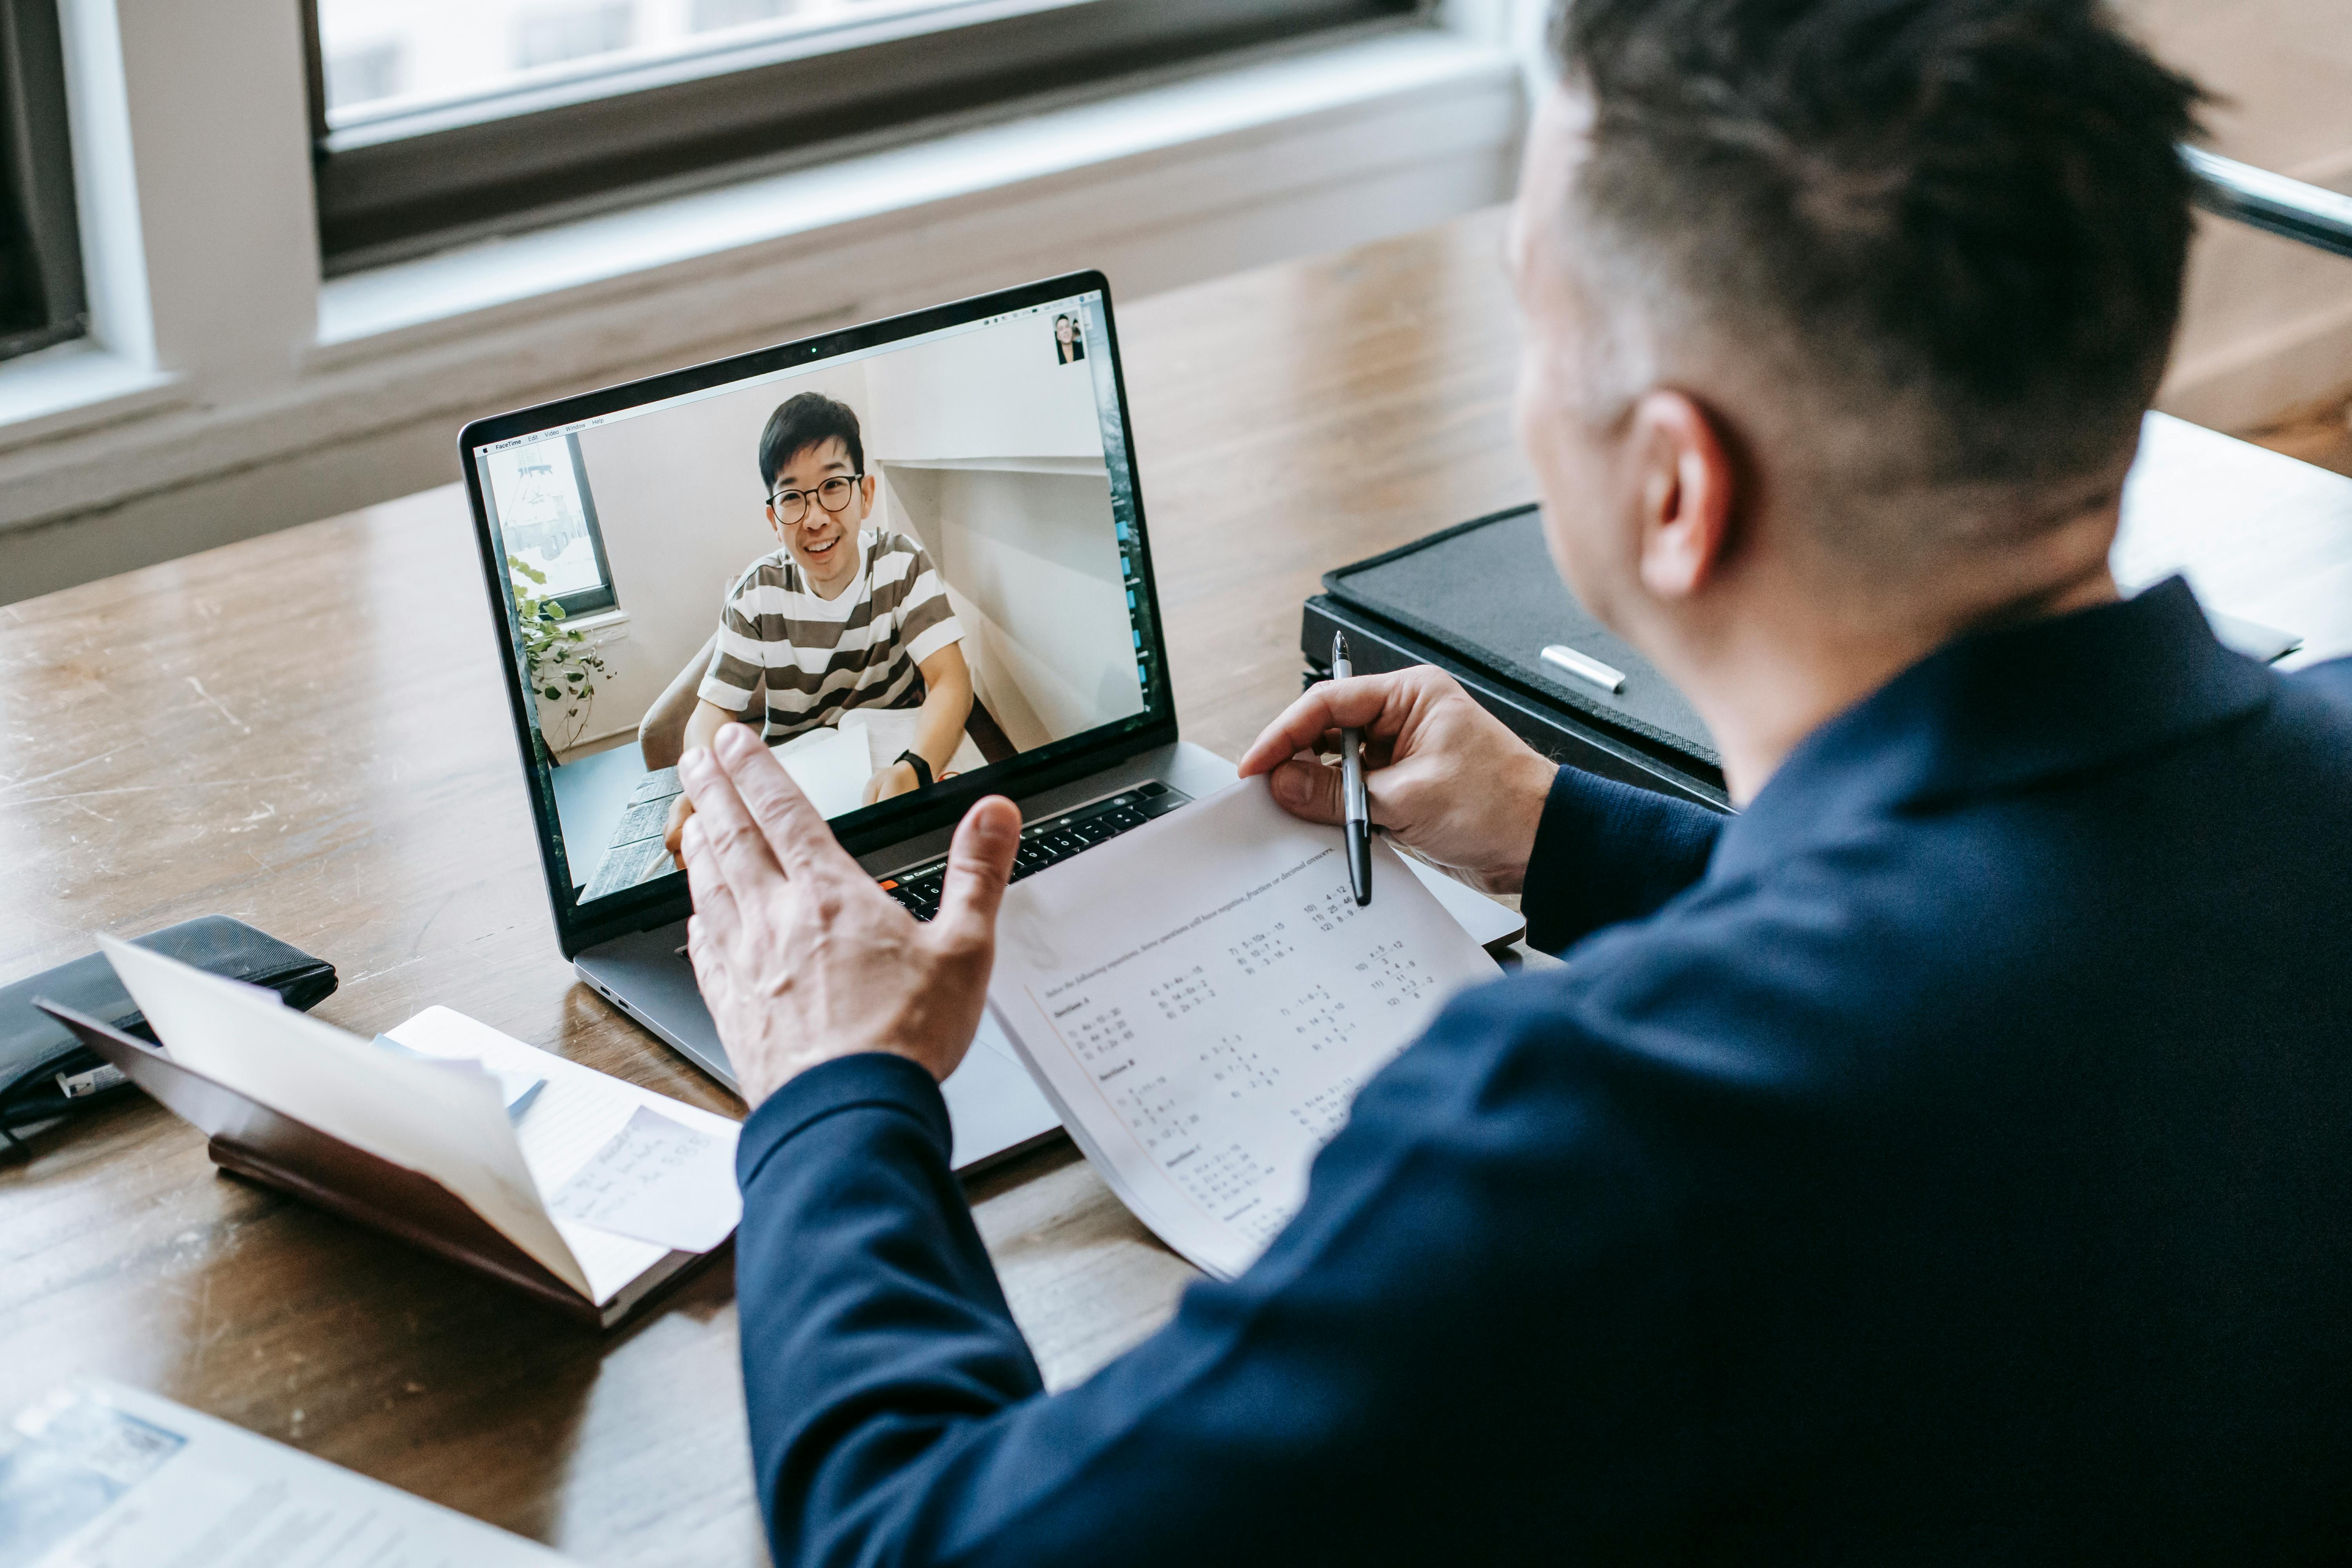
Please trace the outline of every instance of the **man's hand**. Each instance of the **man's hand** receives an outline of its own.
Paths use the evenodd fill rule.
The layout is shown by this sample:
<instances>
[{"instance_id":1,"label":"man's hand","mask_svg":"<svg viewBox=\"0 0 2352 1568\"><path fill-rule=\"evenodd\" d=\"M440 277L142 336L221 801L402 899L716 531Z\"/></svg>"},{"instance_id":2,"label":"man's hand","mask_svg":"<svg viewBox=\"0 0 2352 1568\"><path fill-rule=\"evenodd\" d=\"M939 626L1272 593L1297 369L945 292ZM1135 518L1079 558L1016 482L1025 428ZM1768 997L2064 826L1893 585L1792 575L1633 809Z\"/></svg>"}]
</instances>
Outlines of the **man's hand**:
<instances>
[{"instance_id":1,"label":"man's hand","mask_svg":"<svg viewBox=\"0 0 2352 1568\"><path fill-rule=\"evenodd\" d=\"M993 795L974 805L954 833L938 917L919 924L841 847L818 813L759 740L740 726L728 726L709 751L689 752L679 769L695 810L682 838L695 912L688 923L688 955L747 1102L754 1107L798 1073L837 1057L877 1051L907 1056L943 1080L959 1065L977 1029L993 956L994 921L1019 841L1020 817L1012 802Z\"/></svg>"},{"instance_id":2,"label":"man's hand","mask_svg":"<svg viewBox=\"0 0 2352 1568\"><path fill-rule=\"evenodd\" d=\"M1340 772L1299 752L1336 753L1340 727L1362 728L1370 815L1396 841L1490 893L1519 892L1544 805L1558 770L1471 699L1454 680L1431 667L1326 682L1309 689L1259 736L1239 764L1244 778L1271 772L1274 797L1295 816L1334 825L1343 820Z\"/></svg>"},{"instance_id":3,"label":"man's hand","mask_svg":"<svg viewBox=\"0 0 2352 1568\"><path fill-rule=\"evenodd\" d=\"M665 847L681 870L687 866L683 847L683 829L694 812L693 801L688 793L674 797L667 816L664 837Z\"/></svg>"}]
</instances>

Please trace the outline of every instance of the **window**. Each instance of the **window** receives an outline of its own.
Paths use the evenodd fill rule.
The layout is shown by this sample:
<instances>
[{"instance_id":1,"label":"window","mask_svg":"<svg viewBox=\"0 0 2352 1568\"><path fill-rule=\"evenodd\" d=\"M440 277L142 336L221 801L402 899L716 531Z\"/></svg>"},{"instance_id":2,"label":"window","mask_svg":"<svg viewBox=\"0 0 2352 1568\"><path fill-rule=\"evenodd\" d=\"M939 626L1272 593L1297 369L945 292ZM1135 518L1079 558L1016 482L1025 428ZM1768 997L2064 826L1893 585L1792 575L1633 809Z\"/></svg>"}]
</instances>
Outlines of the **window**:
<instances>
[{"instance_id":1,"label":"window","mask_svg":"<svg viewBox=\"0 0 2352 1568\"><path fill-rule=\"evenodd\" d=\"M325 92L329 102L366 102L394 96L401 91L404 77L404 52L400 41L388 39L341 49L324 57Z\"/></svg>"},{"instance_id":2,"label":"window","mask_svg":"<svg viewBox=\"0 0 2352 1568\"><path fill-rule=\"evenodd\" d=\"M513 67L517 72L592 57L609 55L625 48L632 39L635 6L631 0L599 0L595 4L540 5L522 11L517 18Z\"/></svg>"},{"instance_id":3,"label":"window","mask_svg":"<svg viewBox=\"0 0 2352 1568\"><path fill-rule=\"evenodd\" d=\"M567 616L615 608L616 602L593 498L575 437L568 434L506 447L487 455L486 478L500 543L537 595L560 605Z\"/></svg>"},{"instance_id":4,"label":"window","mask_svg":"<svg viewBox=\"0 0 2352 1568\"><path fill-rule=\"evenodd\" d=\"M626 200L635 193L814 155L828 144L892 133L944 116L1088 87L1133 70L1175 64L1314 30L1418 14L1422 0L308 0L313 48L312 97L321 247L330 274Z\"/></svg>"},{"instance_id":5,"label":"window","mask_svg":"<svg viewBox=\"0 0 2352 1568\"><path fill-rule=\"evenodd\" d=\"M79 337L86 329L84 286L72 175L57 0L0 0L0 360Z\"/></svg>"}]
</instances>

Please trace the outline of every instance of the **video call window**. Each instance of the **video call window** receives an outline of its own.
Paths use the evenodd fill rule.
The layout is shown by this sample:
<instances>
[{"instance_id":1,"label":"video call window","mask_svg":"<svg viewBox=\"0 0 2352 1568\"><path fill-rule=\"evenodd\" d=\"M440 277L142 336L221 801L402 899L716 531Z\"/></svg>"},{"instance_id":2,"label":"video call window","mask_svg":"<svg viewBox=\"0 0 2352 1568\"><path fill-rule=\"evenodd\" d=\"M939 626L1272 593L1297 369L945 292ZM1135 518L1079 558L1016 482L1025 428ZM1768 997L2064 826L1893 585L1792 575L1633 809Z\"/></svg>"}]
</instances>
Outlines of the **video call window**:
<instances>
[{"instance_id":1,"label":"video call window","mask_svg":"<svg viewBox=\"0 0 2352 1568\"><path fill-rule=\"evenodd\" d=\"M1113 380L1085 351L1098 297L1087 295L479 447L476 457L498 548L547 577L542 586L518 574L515 590L603 608L586 640L551 642L509 622L530 689L564 691L565 704L539 703L544 767L577 895L584 903L677 873L665 839L682 818L677 758L728 722L751 724L823 813L835 817L1146 712L1150 688L1149 612L1123 467L1106 461L1105 428L1118 429ZM597 662L583 681L569 679L584 654Z\"/></svg>"}]
</instances>

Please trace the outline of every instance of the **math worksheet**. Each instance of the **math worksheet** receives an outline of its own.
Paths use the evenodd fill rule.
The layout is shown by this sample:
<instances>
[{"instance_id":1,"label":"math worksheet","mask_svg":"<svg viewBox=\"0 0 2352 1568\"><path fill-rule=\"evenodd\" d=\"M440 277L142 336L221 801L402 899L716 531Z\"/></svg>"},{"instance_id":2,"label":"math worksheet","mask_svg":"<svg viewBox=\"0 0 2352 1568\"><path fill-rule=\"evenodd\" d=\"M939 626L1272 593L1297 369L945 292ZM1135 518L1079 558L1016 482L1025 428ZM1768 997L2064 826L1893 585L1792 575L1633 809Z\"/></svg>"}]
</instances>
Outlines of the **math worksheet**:
<instances>
[{"instance_id":1,"label":"math worksheet","mask_svg":"<svg viewBox=\"0 0 2352 1568\"><path fill-rule=\"evenodd\" d=\"M1351 895L1341 831L1293 819L1255 779L1245 782L1012 886L1003 905L990 1005L1083 1150L1126 1205L1171 1247L1213 1276L1232 1278L1251 1263L1299 1208L1314 1154L1344 1125L1357 1090L1417 1036L1446 998L1499 969L1383 841L1374 840L1374 900L1360 908Z\"/></svg>"}]
</instances>

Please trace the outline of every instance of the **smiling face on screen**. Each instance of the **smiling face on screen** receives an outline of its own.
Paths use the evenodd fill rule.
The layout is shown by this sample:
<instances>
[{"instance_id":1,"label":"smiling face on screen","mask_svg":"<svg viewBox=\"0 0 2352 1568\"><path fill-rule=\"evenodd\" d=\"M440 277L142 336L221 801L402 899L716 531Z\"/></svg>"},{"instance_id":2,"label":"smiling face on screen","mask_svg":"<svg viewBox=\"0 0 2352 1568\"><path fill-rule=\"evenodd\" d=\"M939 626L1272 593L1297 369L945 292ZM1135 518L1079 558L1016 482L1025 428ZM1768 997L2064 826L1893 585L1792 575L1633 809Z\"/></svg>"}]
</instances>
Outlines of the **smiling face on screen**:
<instances>
[{"instance_id":1,"label":"smiling face on screen","mask_svg":"<svg viewBox=\"0 0 2352 1568\"><path fill-rule=\"evenodd\" d=\"M875 483L871 476L857 478L845 441L832 437L794 452L777 470L767 516L780 542L788 547L820 597L834 598L847 585L858 564L857 533L872 507ZM838 512L826 510L825 484L851 479L846 502ZM806 499L798 521L790 521L789 492L799 492ZM781 507L777 497L787 498Z\"/></svg>"}]
</instances>

